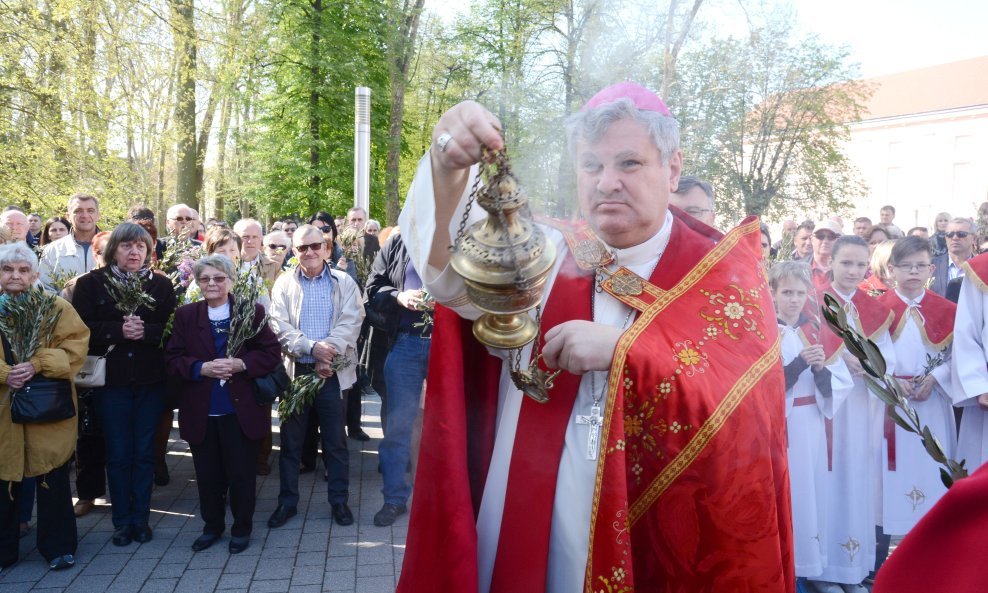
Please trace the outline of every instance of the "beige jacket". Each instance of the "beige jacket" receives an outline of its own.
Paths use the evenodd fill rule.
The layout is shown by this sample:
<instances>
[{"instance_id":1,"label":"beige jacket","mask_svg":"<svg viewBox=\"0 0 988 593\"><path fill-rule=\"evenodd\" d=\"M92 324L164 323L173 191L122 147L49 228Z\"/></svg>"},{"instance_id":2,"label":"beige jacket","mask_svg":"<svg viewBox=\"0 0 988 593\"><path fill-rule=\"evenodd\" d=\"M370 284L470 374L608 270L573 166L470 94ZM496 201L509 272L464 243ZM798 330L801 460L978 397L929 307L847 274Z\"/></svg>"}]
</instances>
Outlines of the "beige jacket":
<instances>
[{"instance_id":1,"label":"beige jacket","mask_svg":"<svg viewBox=\"0 0 988 593\"><path fill-rule=\"evenodd\" d=\"M9 388L6 383L10 367L3 356L0 360L0 480L18 482L27 477L43 475L65 464L71 457L75 449L78 421L76 417L56 422L24 425L12 423L9 402ZM51 378L72 379L82 366L87 355L90 331L71 305L63 299L57 297L56 306L62 311L49 346L40 349L31 360L36 372ZM73 398L78 410L74 385Z\"/></svg>"},{"instance_id":2,"label":"beige jacket","mask_svg":"<svg viewBox=\"0 0 988 593\"><path fill-rule=\"evenodd\" d=\"M352 363L339 373L340 389L347 389L356 382L356 366L357 362L356 345L365 313L360 290L355 281L344 272L330 268L333 281L332 295L334 311L332 331L325 341L334 346L337 352L344 354ZM294 363L296 358L310 354L315 342L307 338L298 328L302 302L302 291L297 268L285 271L277 280L272 291L270 314L270 326L279 339L285 358L285 366L290 376L294 378Z\"/></svg>"}]
</instances>

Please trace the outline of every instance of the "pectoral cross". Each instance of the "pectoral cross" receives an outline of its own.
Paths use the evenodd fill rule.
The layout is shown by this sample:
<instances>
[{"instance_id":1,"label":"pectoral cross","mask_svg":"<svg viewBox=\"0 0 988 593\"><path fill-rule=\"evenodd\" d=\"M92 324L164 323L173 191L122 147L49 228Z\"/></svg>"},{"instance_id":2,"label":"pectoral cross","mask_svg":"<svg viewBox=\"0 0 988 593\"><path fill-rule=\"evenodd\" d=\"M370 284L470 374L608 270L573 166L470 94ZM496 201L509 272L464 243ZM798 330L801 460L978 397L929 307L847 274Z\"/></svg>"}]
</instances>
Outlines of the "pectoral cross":
<instances>
[{"instance_id":1,"label":"pectoral cross","mask_svg":"<svg viewBox=\"0 0 988 593\"><path fill-rule=\"evenodd\" d=\"M589 425L589 430L587 452L587 460L596 460L598 455L601 428L603 419L600 413L600 407L597 405L592 405L589 415L577 415L576 419L576 423Z\"/></svg>"}]
</instances>

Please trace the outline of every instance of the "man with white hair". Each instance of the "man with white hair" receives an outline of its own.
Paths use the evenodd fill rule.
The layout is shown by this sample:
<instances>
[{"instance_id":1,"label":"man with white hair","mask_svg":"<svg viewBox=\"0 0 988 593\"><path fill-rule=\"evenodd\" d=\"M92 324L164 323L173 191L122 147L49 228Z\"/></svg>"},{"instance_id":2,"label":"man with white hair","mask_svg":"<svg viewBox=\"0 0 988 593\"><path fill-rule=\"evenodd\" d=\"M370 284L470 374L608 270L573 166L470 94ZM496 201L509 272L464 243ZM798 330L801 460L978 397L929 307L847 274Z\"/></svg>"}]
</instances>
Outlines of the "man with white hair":
<instances>
[{"instance_id":1,"label":"man with white hair","mask_svg":"<svg viewBox=\"0 0 988 593\"><path fill-rule=\"evenodd\" d=\"M40 279L43 286L54 293L60 289L53 283L53 275L64 279L86 273L96 267L96 259L91 246L92 238L97 232L100 213L98 199L93 195L78 193L69 198L67 208L67 216L71 224L71 230L69 234L45 246L40 263Z\"/></svg>"},{"instance_id":2,"label":"man with white hair","mask_svg":"<svg viewBox=\"0 0 988 593\"><path fill-rule=\"evenodd\" d=\"M677 188L682 163L678 124L659 96L629 81L603 89L567 120L566 133L575 166L577 195L584 222L553 222L540 228L556 254L541 302L540 357L534 357L532 343L514 351L481 346L465 321L482 314L471 302L463 279L450 266L450 247L460 225L484 219L482 208L466 209L484 146L496 151L504 146L496 116L470 100L452 107L436 123L431 151L421 160L399 220L411 261L426 290L443 306L436 309L421 447L399 593L422 591L488 593L646 590L654 592L735 590L792 593L795 583L778 327L761 266L760 223L752 216L726 235L668 208L669 194ZM533 357L538 370L560 369L545 404L524 395L510 378L515 363L525 370Z\"/></svg>"},{"instance_id":3,"label":"man with white hair","mask_svg":"<svg viewBox=\"0 0 988 593\"><path fill-rule=\"evenodd\" d=\"M27 216L19 209L15 207L8 207L0 216L0 223L11 231L14 241L26 241L29 229L29 222Z\"/></svg>"},{"instance_id":4,"label":"man with white hair","mask_svg":"<svg viewBox=\"0 0 988 593\"><path fill-rule=\"evenodd\" d=\"M260 222L251 218L243 218L234 224L233 230L241 239L242 244L241 251L241 263L240 272L242 273L256 267L258 273L270 288L281 271L281 262L270 258L262 251L263 243L263 228Z\"/></svg>"},{"instance_id":5,"label":"man with white hair","mask_svg":"<svg viewBox=\"0 0 988 593\"><path fill-rule=\"evenodd\" d=\"M268 259L277 262L282 262L279 264L283 267L290 258L291 250L291 240L285 232L281 230L274 230L266 235L263 240L263 250Z\"/></svg>"},{"instance_id":6,"label":"man with white hair","mask_svg":"<svg viewBox=\"0 0 988 593\"><path fill-rule=\"evenodd\" d=\"M168 208L166 215L166 226L170 234L177 237L182 236L188 237L196 244L201 244L197 239L198 214L190 207L183 203L178 203Z\"/></svg>"}]
</instances>

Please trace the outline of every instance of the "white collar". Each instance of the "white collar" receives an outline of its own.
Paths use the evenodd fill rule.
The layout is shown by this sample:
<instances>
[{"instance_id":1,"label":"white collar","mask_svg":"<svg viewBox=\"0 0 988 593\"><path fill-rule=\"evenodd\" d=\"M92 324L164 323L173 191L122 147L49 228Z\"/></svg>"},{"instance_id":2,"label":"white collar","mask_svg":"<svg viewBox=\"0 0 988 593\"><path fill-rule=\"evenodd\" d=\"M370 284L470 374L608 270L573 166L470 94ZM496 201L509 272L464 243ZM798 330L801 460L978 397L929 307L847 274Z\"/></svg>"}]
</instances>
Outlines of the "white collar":
<instances>
[{"instance_id":1,"label":"white collar","mask_svg":"<svg viewBox=\"0 0 988 593\"><path fill-rule=\"evenodd\" d=\"M668 245L671 235L673 219L673 214L667 210L662 227L650 238L644 242L624 249L616 248L608 245L607 247L615 257L614 265L629 267L648 263L656 260L664 251Z\"/></svg>"},{"instance_id":2,"label":"white collar","mask_svg":"<svg viewBox=\"0 0 988 593\"><path fill-rule=\"evenodd\" d=\"M844 294L837 289L835 285L831 285L832 288L835 294L842 298L846 302L851 302L853 298L857 291L857 289L852 290L849 294Z\"/></svg>"},{"instance_id":3,"label":"white collar","mask_svg":"<svg viewBox=\"0 0 988 593\"><path fill-rule=\"evenodd\" d=\"M907 297L900 292L896 288L895 293L904 303L911 306L914 305L919 306L925 297L926 293L925 288L923 292L917 299L911 299Z\"/></svg>"}]
</instances>

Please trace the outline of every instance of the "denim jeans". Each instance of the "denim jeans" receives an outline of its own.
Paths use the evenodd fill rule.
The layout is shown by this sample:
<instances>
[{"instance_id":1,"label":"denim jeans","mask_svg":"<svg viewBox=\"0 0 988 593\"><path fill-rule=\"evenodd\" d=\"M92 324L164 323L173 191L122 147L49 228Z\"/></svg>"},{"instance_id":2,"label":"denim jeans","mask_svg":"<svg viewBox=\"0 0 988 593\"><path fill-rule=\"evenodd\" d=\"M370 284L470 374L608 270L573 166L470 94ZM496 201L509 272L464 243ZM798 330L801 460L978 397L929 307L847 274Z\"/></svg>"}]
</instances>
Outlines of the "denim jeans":
<instances>
[{"instance_id":1,"label":"denim jeans","mask_svg":"<svg viewBox=\"0 0 988 593\"><path fill-rule=\"evenodd\" d=\"M344 503L348 502L349 464L345 430L345 408L337 377L333 376L325 380L312 405L293 415L280 424L280 442L281 450L279 456L280 490L278 500L279 504L294 507L298 505L299 497L298 485L303 444L311 410L316 408L328 476L327 494L330 504ZM311 373L311 366L296 364L296 375Z\"/></svg>"},{"instance_id":2,"label":"denim jeans","mask_svg":"<svg viewBox=\"0 0 988 593\"><path fill-rule=\"evenodd\" d=\"M153 481L154 462L153 441L158 422L164 407L165 385L161 384L128 387L108 386L99 388L96 393L96 405L106 445L106 468L112 507L112 519L115 529L131 525L139 526L148 524L150 516L150 504Z\"/></svg>"},{"instance_id":3,"label":"denim jeans","mask_svg":"<svg viewBox=\"0 0 988 593\"><path fill-rule=\"evenodd\" d=\"M380 464L383 477L383 488L384 502L401 506L405 504L411 493L411 488L405 476L410 456L412 430L418 412L422 386L427 373L431 340L412 333L400 332L385 362L384 371L387 388L387 424L384 438L379 447Z\"/></svg>"}]
</instances>

